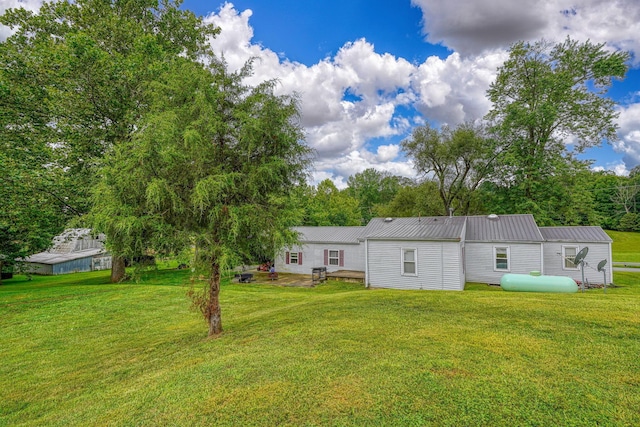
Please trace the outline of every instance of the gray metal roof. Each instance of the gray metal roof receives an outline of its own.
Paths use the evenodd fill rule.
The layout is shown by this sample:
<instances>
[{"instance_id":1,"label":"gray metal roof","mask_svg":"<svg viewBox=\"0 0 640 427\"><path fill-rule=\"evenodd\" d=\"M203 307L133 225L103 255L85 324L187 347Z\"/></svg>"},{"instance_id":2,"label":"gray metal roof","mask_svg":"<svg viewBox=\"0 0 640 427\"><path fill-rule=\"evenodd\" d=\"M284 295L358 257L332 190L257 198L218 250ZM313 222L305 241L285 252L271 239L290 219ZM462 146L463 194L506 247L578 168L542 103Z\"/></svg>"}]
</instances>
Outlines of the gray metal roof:
<instances>
[{"instance_id":1,"label":"gray metal roof","mask_svg":"<svg viewBox=\"0 0 640 427\"><path fill-rule=\"evenodd\" d=\"M560 226L558 227L540 227L540 231L545 239L548 241L584 242L612 242L612 240L604 231L600 226Z\"/></svg>"},{"instance_id":2,"label":"gray metal roof","mask_svg":"<svg viewBox=\"0 0 640 427\"><path fill-rule=\"evenodd\" d=\"M358 240L365 227L361 226L301 226L299 227L294 227L294 231L301 233L300 239L302 242L315 243L332 243L355 244L359 244Z\"/></svg>"},{"instance_id":3,"label":"gray metal roof","mask_svg":"<svg viewBox=\"0 0 640 427\"><path fill-rule=\"evenodd\" d=\"M465 222L465 217L423 217L421 218L414 217L410 218L393 218L390 221L382 218L373 218L367 226L363 236L367 238L376 239L395 239L418 240L460 240L464 237L463 233Z\"/></svg>"},{"instance_id":4,"label":"gray metal roof","mask_svg":"<svg viewBox=\"0 0 640 427\"><path fill-rule=\"evenodd\" d=\"M531 214L519 214L515 215L499 215L471 216L467 217L467 226L466 241L495 242L541 242L544 240L534 219Z\"/></svg>"},{"instance_id":5,"label":"gray metal roof","mask_svg":"<svg viewBox=\"0 0 640 427\"><path fill-rule=\"evenodd\" d=\"M53 238L53 245L49 250L29 256L23 261L34 263L55 265L64 262L89 257L106 252L104 248L104 234L97 236L93 236L90 229L85 228L79 229L67 229L61 234Z\"/></svg>"},{"instance_id":6,"label":"gray metal roof","mask_svg":"<svg viewBox=\"0 0 640 427\"><path fill-rule=\"evenodd\" d=\"M91 249L87 250L68 253L60 253L44 252L32 255L24 259L25 262L43 264L54 265L69 261L93 256L101 253L105 253L105 249Z\"/></svg>"}]
</instances>

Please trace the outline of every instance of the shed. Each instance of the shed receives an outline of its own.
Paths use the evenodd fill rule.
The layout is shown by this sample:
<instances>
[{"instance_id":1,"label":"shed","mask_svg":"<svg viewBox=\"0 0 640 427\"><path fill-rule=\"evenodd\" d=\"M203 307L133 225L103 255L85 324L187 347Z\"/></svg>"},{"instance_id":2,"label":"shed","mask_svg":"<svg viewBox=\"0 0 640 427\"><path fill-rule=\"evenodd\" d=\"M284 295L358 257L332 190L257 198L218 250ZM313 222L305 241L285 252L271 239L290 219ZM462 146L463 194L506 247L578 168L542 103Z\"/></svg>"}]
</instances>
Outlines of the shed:
<instances>
[{"instance_id":1,"label":"shed","mask_svg":"<svg viewBox=\"0 0 640 427\"><path fill-rule=\"evenodd\" d=\"M104 250L104 235L93 236L90 229L69 229L53 239L53 246L47 251L29 256L24 261L28 271L34 274L53 275L107 269L111 269L111 256Z\"/></svg>"},{"instance_id":2,"label":"shed","mask_svg":"<svg viewBox=\"0 0 640 427\"><path fill-rule=\"evenodd\" d=\"M551 275L569 276L578 282L582 280L582 271L580 267L573 264L573 260L578 252L585 247L589 248L585 260L584 278L591 283L603 284L604 279L603 273L597 271L597 266L600 261L607 260L607 283L611 283L613 279L613 274L611 262L612 258L612 240L600 226L560 226L558 227L540 227L540 231L545 239L544 252L544 274Z\"/></svg>"}]
</instances>

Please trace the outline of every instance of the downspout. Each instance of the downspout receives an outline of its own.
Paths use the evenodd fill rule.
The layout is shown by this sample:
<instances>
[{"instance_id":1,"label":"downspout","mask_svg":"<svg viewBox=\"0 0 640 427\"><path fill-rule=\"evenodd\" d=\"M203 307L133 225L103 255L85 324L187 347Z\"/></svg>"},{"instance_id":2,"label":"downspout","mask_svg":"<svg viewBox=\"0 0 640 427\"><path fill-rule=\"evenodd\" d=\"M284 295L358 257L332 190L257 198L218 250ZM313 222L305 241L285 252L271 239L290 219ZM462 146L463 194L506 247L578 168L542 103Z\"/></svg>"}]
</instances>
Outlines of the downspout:
<instances>
[{"instance_id":1,"label":"downspout","mask_svg":"<svg viewBox=\"0 0 640 427\"><path fill-rule=\"evenodd\" d=\"M613 283L613 267L612 248L612 242L608 242L609 248L609 261L610 265L609 270L609 282L610 284Z\"/></svg>"},{"instance_id":2,"label":"downspout","mask_svg":"<svg viewBox=\"0 0 640 427\"><path fill-rule=\"evenodd\" d=\"M544 242L541 242L540 245L540 272L543 276L545 274L544 269Z\"/></svg>"},{"instance_id":3,"label":"downspout","mask_svg":"<svg viewBox=\"0 0 640 427\"><path fill-rule=\"evenodd\" d=\"M365 239L365 288L369 288L369 274L368 269L369 271L368 264L369 266L368 253L368 239Z\"/></svg>"}]
</instances>

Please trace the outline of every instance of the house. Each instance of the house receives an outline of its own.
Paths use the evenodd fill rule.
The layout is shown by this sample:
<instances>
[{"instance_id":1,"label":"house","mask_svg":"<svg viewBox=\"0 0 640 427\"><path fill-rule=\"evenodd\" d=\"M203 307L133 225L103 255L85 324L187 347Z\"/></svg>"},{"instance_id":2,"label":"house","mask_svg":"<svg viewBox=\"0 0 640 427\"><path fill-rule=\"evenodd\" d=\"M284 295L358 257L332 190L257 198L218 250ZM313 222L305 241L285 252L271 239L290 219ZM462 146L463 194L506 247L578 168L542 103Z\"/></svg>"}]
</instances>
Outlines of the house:
<instances>
[{"instance_id":1,"label":"house","mask_svg":"<svg viewBox=\"0 0 640 427\"><path fill-rule=\"evenodd\" d=\"M590 247L585 262L585 277L591 283L603 283L604 275L595 268L601 260L607 260L607 265L611 266L611 240L600 227L538 227L532 215L492 215L485 216L402 218L374 218L364 227L298 227L294 229L300 233L300 244L281 252L276 258L278 270L284 272L311 274L311 268L325 266L327 271L348 270L364 271L366 286L403 289L426 289L463 290L466 282L498 284L504 273L528 274L533 271L548 275L565 275L581 281L582 270L571 262L581 248ZM607 284L613 280L610 267L607 271Z\"/></svg>"},{"instance_id":2,"label":"house","mask_svg":"<svg viewBox=\"0 0 640 427\"><path fill-rule=\"evenodd\" d=\"M365 260L364 247L360 238L365 227L351 227L297 227L293 229L299 233L302 245L282 252L276 257L275 262L279 271L302 274L310 274L312 267L326 266L328 272L343 270L365 271Z\"/></svg>"},{"instance_id":3,"label":"house","mask_svg":"<svg viewBox=\"0 0 640 427\"><path fill-rule=\"evenodd\" d=\"M30 256L24 259L25 270L33 274L54 275L107 269L111 269L111 256L104 250L104 235L93 236L90 229L69 229L60 235L55 237L51 249Z\"/></svg>"}]
</instances>

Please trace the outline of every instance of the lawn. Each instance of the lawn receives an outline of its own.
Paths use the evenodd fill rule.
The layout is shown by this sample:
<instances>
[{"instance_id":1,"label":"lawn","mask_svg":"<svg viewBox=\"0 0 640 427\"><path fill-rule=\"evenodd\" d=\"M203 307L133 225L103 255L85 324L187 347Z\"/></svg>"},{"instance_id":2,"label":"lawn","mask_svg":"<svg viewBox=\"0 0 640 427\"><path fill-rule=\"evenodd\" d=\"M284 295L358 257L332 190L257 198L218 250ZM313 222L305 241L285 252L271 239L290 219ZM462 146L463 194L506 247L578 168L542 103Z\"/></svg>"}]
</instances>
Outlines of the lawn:
<instances>
[{"instance_id":1,"label":"lawn","mask_svg":"<svg viewBox=\"0 0 640 427\"><path fill-rule=\"evenodd\" d=\"M634 273L615 274L619 288L574 294L507 293L484 285L470 285L465 292L366 290L360 285L331 282L312 288L224 284L222 293L224 335L215 341L206 339L206 327L198 314L190 310L185 287L189 277L185 271L168 270L150 274L139 283L110 285L106 271L27 280L20 275L0 286L0 425L242 425L401 425L640 425L640 285Z\"/></svg>"},{"instance_id":2,"label":"lawn","mask_svg":"<svg viewBox=\"0 0 640 427\"><path fill-rule=\"evenodd\" d=\"M612 248L613 254L613 262L640 262L640 233L636 232L607 231L607 233L613 240Z\"/></svg>"}]
</instances>

